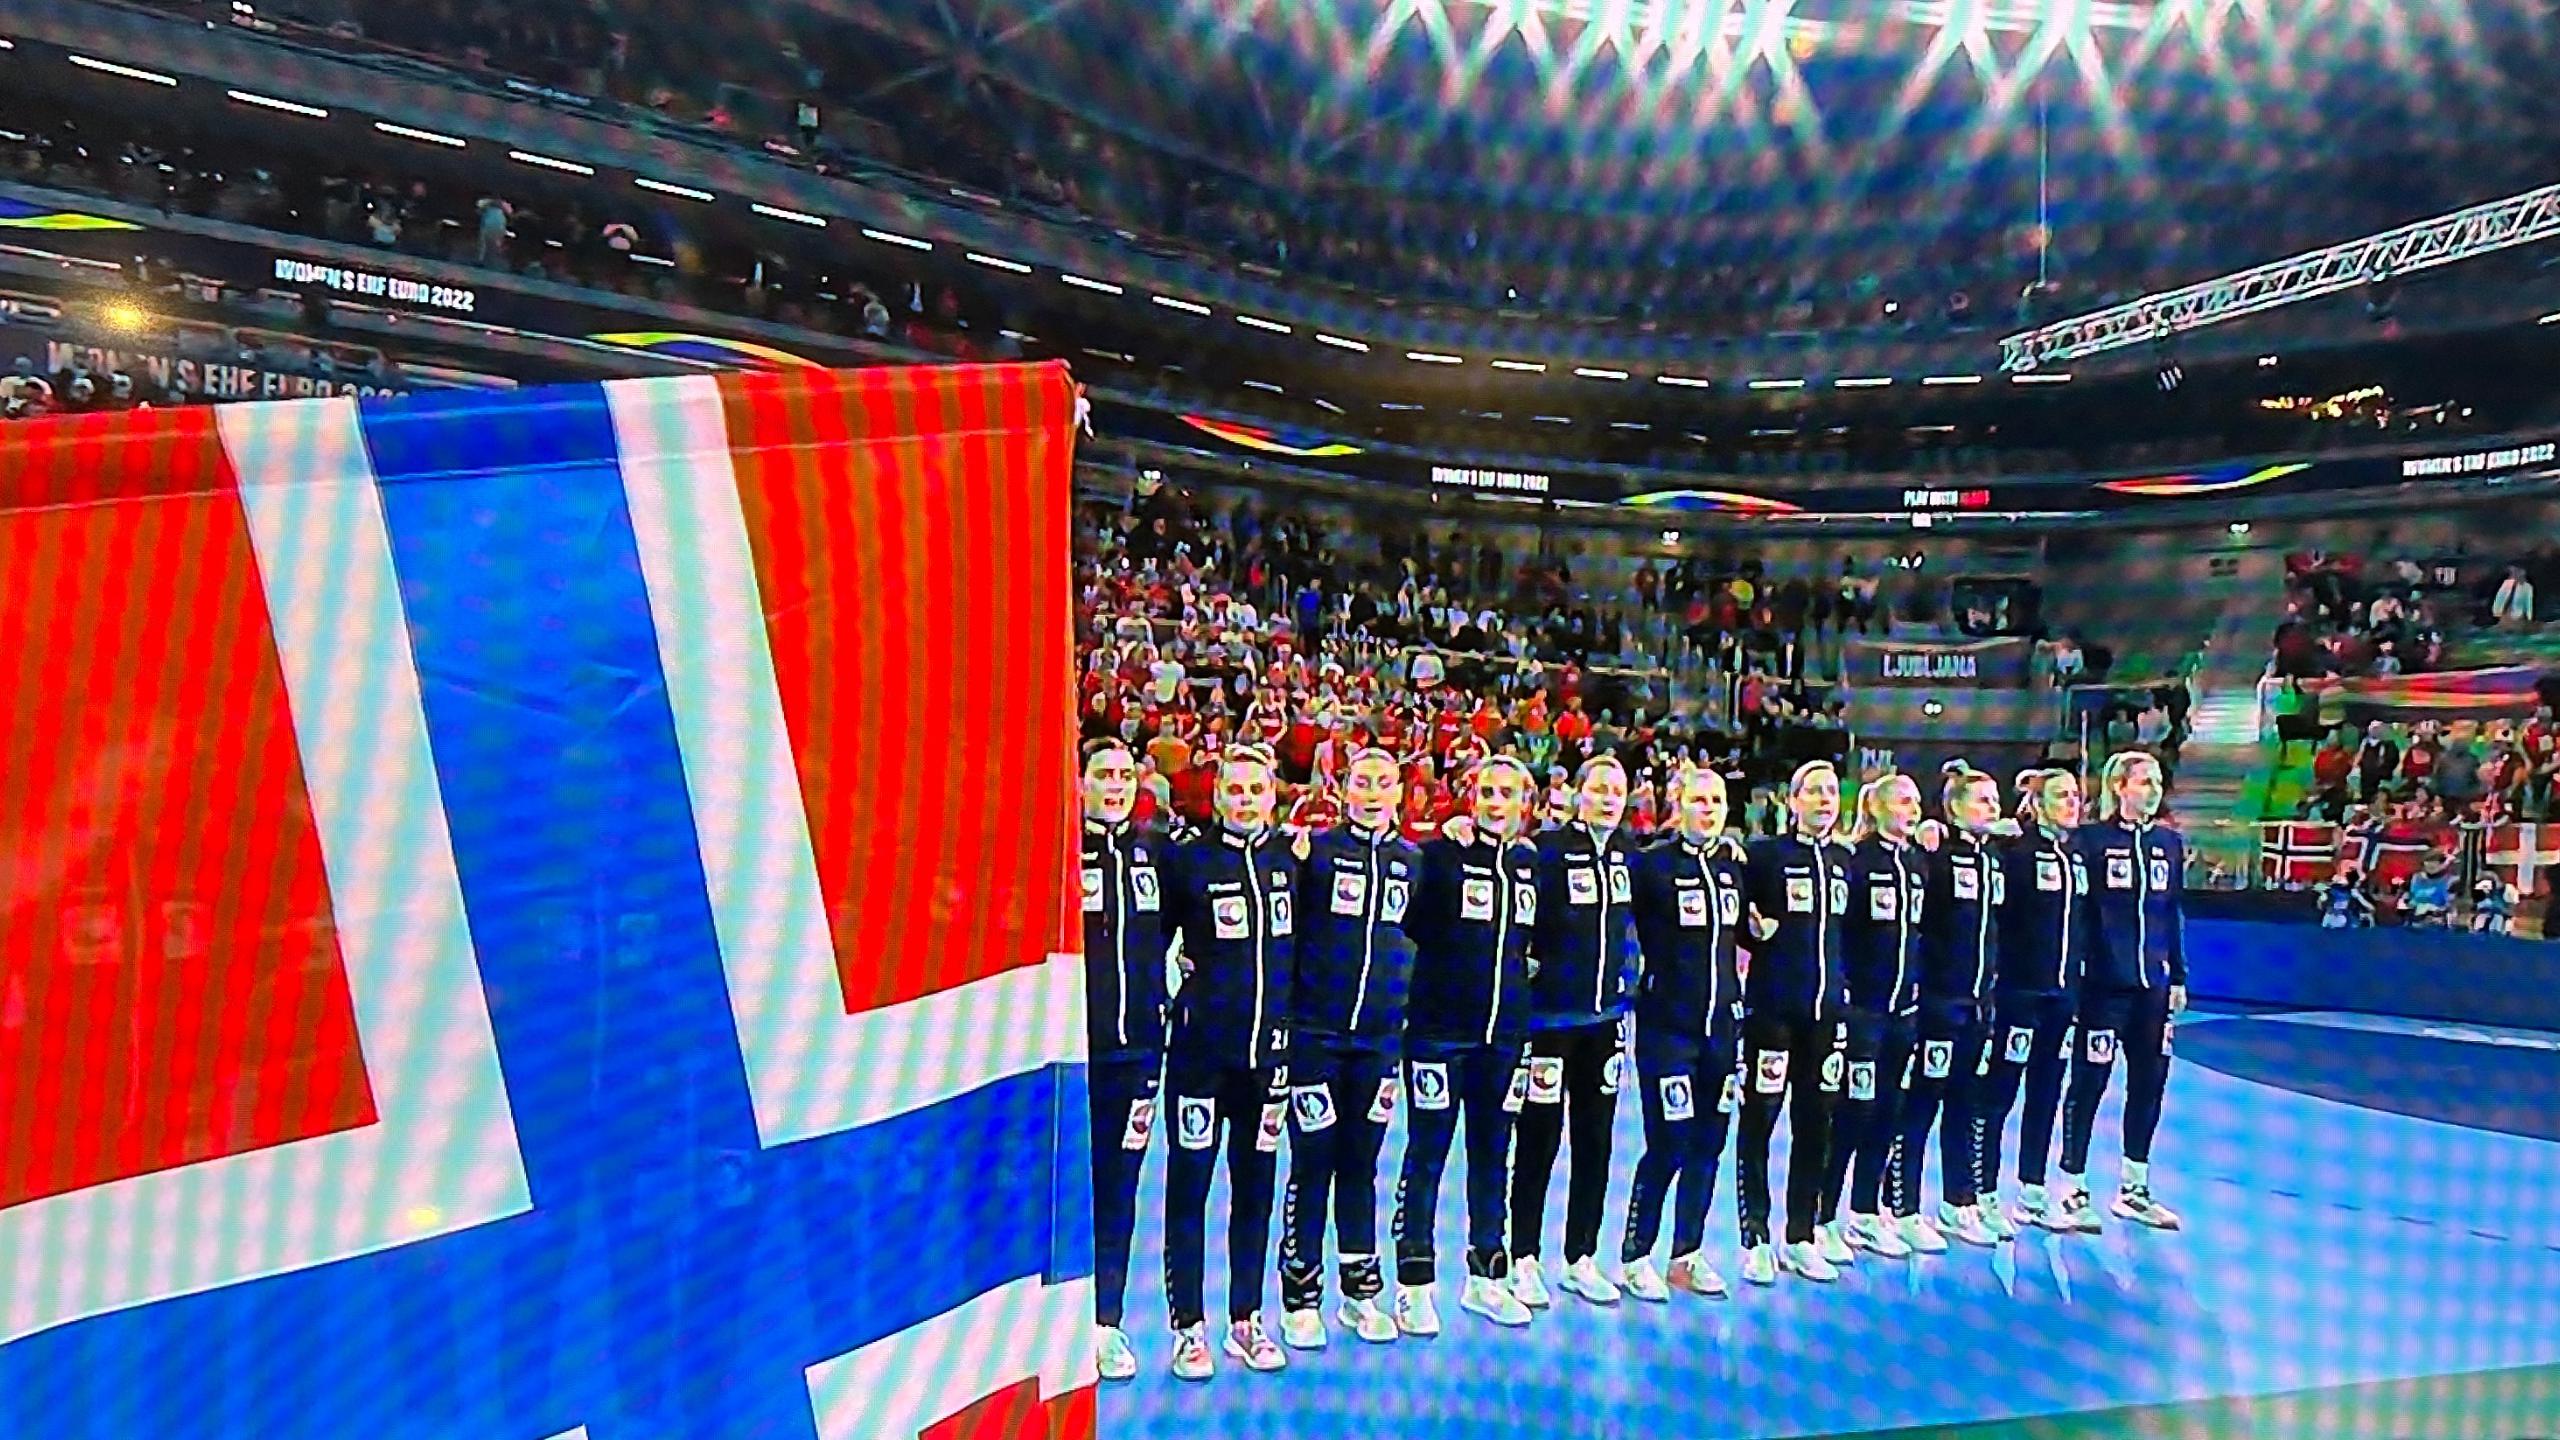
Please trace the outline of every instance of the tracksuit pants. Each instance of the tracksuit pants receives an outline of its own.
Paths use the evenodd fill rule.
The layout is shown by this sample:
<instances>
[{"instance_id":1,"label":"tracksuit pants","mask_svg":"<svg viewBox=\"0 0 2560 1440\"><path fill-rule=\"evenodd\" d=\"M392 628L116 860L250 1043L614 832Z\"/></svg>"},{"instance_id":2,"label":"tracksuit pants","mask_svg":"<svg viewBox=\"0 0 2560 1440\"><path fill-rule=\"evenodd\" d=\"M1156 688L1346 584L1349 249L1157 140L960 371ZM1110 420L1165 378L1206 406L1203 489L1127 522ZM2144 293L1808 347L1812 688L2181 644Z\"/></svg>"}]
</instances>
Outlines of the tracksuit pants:
<instances>
[{"instance_id":1,"label":"tracksuit pants","mask_svg":"<svg viewBox=\"0 0 2560 1440\"><path fill-rule=\"evenodd\" d=\"M1284 1190L1281 1253L1282 1304L1285 1310L1315 1309L1322 1303L1326 1219L1329 1211L1336 1227L1344 1296L1371 1300L1383 1292L1376 1217L1377 1165L1385 1133L1398 1105L1402 1085L1395 1036L1373 1041L1302 1031L1293 1034L1290 1071L1291 1164Z\"/></svg>"},{"instance_id":2,"label":"tracksuit pants","mask_svg":"<svg viewBox=\"0 0 2560 1440\"><path fill-rule=\"evenodd\" d=\"M1616 1101L1628 1066L1625 1050L1630 1021L1613 1020L1534 1034L1529 1049L1527 1103L1517 1122L1517 1146L1510 1187L1510 1251L1515 1260L1541 1256L1547 1195L1560 1144L1569 1124L1571 1144L1563 1259L1569 1265L1597 1253L1611 1168Z\"/></svg>"},{"instance_id":3,"label":"tracksuit pants","mask_svg":"<svg viewBox=\"0 0 2560 1440\"><path fill-rule=\"evenodd\" d=\"M1672 1226L1672 1254L1676 1259L1703 1248L1706 1222L1731 1120L1740 1103L1742 1083L1737 1068L1738 1026L1728 1019L1703 1041L1678 1046L1648 1046L1640 1031L1636 1051L1639 1097L1643 1115L1646 1148L1635 1169L1621 1254L1622 1263L1651 1255L1659 1235L1665 1201L1677 1183Z\"/></svg>"},{"instance_id":4,"label":"tracksuit pants","mask_svg":"<svg viewBox=\"0 0 2560 1440\"><path fill-rule=\"evenodd\" d=\"M2124 1113L2123 1157L2128 1160L2147 1163L2162 1108L2175 1031L2166 986L2132 991L2093 991L2084 997L2078 1044L2073 1054L2068 1096L2064 1111L2061 1170L2069 1177L2085 1176L2091 1132L2118 1054L2123 1058L2128 1085Z\"/></svg>"},{"instance_id":5,"label":"tracksuit pants","mask_svg":"<svg viewBox=\"0 0 2560 1440\"><path fill-rule=\"evenodd\" d=\"M1917 1039L1917 1013L1893 1015L1854 1009L1848 1014L1847 1072L1844 1093L1836 1107L1819 1214L1822 1223L1837 1221L1844 1197L1853 1214L1875 1214L1899 1126Z\"/></svg>"},{"instance_id":6,"label":"tracksuit pants","mask_svg":"<svg viewBox=\"0 0 2560 1440\"><path fill-rule=\"evenodd\" d=\"M1153 1135L1163 1061L1160 1051L1098 1059L1088 1067L1088 1088L1094 1201L1096 1321L1115 1328L1122 1324L1141 1170Z\"/></svg>"},{"instance_id":7,"label":"tracksuit pants","mask_svg":"<svg viewBox=\"0 0 2560 1440\"><path fill-rule=\"evenodd\" d=\"M1984 1017L1989 1007L1963 1001L1924 1004L1919 1020L1918 1058L1903 1108L1892 1169L1888 1175L1887 1200L1896 1216L1918 1215L1928 1142L1933 1123L1938 1129L1942 1198L1948 1206L1967 1206L1977 1201L1975 1111L1982 1091L1988 1086L1992 1057Z\"/></svg>"},{"instance_id":8,"label":"tracksuit pants","mask_svg":"<svg viewBox=\"0 0 2560 1440\"><path fill-rule=\"evenodd\" d=\"M1187 1061L1178 1049L1170 1056L1164 1091L1172 1117L1167 1167L1166 1280L1172 1325L1181 1330L1204 1320L1203 1282L1207 1198L1216 1167L1220 1128L1224 1127L1230 1188L1229 1245L1229 1316L1237 1322L1255 1315L1262 1305L1277 1154L1289 1101L1279 1084L1284 1067L1249 1067Z\"/></svg>"},{"instance_id":9,"label":"tracksuit pants","mask_svg":"<svg viewBox=\"0 0 2560 1440\"><path fill-rule=\"evenodd\" d=\"M1398 1282L1406 1287L1432 1284L1436 1275L1435 1229L1440 1183L1462 1115L1466 1126L1468 1274L1501 1280L1510 1270L1505 1245L1507 1171L1514 1119L1525 1103L1527 1084L1524 1046L1447 1044L1408 1040L1405 1067L1407 1141L1395 1210Z\"/></svg>"},{"instance_id":10,"label":"tracksuit pants","mask_svg":"<svg viewBox=\"0 0 2560 1440\"><path fill-rule=\"evenodd\" d=\"M2073 997L2056 993L2001 993L1989 1028L1993 1044L1991 1070L1975 1120L1977 1186L1980 1194L1997 1195L2001 1182L2003 1132L2023 1082L2027 1104L2019 1125L2018 1176L2025 1185L2045 1184L2064 1075L2065 1052L2073 1025Z\"/></svg>"},{"instance_id":11,"label":"tracksuit pants","mask_svg":"<svg viewBox=\"0 0 2560 1440\"><path fill-rule=\"evenodd\" d=\"M1743 1027L1743 1087L1738 1196L1742 1242L1746 1247L1769 1242L1769 1150L1780 1107L1791 1110L1791 1150L1784 1237L1791 1243L1812 1241L1828 1157L1831 1111L1844 1083L1846 1028L1839 1020L1783 1015L1746 1015Z\"/></svg>"}]
</instances>

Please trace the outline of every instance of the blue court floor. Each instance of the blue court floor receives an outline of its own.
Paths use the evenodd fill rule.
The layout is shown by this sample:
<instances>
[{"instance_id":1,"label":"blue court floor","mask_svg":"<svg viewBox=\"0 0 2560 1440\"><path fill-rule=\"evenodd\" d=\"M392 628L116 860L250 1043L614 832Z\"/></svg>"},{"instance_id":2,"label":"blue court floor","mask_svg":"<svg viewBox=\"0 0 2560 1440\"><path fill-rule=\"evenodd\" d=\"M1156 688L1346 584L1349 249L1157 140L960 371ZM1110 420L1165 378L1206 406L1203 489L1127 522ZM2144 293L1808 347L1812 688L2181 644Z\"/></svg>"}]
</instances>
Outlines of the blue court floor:
<instances>
[{"instance_id":1,"label":"blue court floor","mask_svg":"<svg viewBox=\"0 0 2560 1440\"><path fill-rule=\"evenodd\" d=\"M1864 1257L1836 1286L1739 1284L1729 1148L1708 1233L1735 1297L1600 1309L1564 1294L1525 1331L1503 1331L1457 1309L1464 1203L1455 1159L1440 1216L1443 1337L1370 1348L1336 1329L1332 1348L1264 1377L1227 1358L1205 1386L1171 1379L1161 1276L1161 1150L1146 1177L1128 1313L1143 1372L1102 1397L1103 1433L1117 1440L1354 1440L1358 1437L1778 1437L1987 1421L2560 1362L2560 1039L2353 1016L2184 1018L2152 1175L2155 1192L2185 1216L2184 1232L2158 1235L2113 1219L2102 1237L2031 1235L2014 1245L1890 1263ZM1641 1127L1633 1103L1621 1105L1604 1259L1613 1259ZM2090 1173L2103 1204L2116 1174L2119 1107L2113 1094L2098 1126ZM1224 1316L1223 1183L1211 1200L1209 1310ZM1382 1161L1382 1212L1391 1205L1401 1126ZM1547 1251L1558 1249L1565 1168L1559 1164ZM1266 1313L1277 1333L1276 1277Z\"/></svg>"}]
</instances>

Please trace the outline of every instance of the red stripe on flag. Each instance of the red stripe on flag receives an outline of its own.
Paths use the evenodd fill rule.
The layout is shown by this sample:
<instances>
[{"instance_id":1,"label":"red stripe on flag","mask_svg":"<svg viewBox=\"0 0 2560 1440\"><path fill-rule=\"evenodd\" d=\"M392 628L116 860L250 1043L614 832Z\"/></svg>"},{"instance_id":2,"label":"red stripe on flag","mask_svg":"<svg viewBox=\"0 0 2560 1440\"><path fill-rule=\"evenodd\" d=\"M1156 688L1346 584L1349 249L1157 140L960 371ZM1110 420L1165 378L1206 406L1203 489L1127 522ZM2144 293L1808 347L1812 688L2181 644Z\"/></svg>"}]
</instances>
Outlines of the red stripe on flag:
<instances>
[{"instance_id":1,"label":"red stripe on flag","mask_svg":"<svg viewBox=\"0 0 2560 1440\"><path fill-rule=\"evenodd\" d=\"M1043 1401L1037 1379L1026 1379L983 1398L923 1430L916 1440L1089 1440L1095 1433L1097 1392L1092 1385Z\"/></svg>"},{"instance_id":2,"label":"red stripe on flag","mask_svg":"<svg viewBox=\"0 0 2560 1440\"><path fill-rule=\"evenodd\" d=\"M720 382L785 725L789 733L849 1014L906 1002L1043 961L1078 944L1073 894L1074 724L1070 547L1071 396L1062 367L972 366L724 375Z\"/></svg>"},{"instance_id":3,"label":"red stripe on flag","mask_svg":"<svg viewBox=\"0 0 2560 1440\"><path fill-rule=\"evenodd\" d=\"M12 711L9 743L0 749L0 1095L0 1208L376 1122L286 687L246 519L208 408L0 428L0 689Z\"/></svg>"}]
</instances>

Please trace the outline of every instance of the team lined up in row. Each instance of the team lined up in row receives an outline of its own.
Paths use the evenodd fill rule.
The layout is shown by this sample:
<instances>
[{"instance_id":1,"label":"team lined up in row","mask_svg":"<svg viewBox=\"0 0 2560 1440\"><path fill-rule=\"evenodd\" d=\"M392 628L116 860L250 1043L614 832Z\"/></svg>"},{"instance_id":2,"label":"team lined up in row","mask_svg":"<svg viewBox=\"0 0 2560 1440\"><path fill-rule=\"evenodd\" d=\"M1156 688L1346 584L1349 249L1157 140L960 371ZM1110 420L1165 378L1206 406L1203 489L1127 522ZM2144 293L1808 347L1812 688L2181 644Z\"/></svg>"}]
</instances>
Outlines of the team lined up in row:
<instances>
[{"instance_id":1,"label":"team lined up in row","mask_svg":"<svg viewBox=\"0 0 2560 1440\"><path fill-rule=\"evenodd\" d=\"M1790 781L1791 831L1744 845L1728 834L1725 782L1705 769L1680 777L1670 832L1641 849L1622 830L1627 777L1606 755L1582 768L1573 822L1523 839L1534 782L1507 756L1481 762L1469 779L1471 813L1419 848L1396 833L1400 768L1386 751L1363 751L1347 766L1343 824L1309 837L1275 829L1272 759L1250 746L1221 757L1213 830L1169 840L1128 824L1139 768L1125 745L1104 739L1086 748L1083 872L1102 1374L1129 1379L1137 1361L1121 1324L1138 1181L1162 1097L1170 1118L1165 1246L1176 1376L1209 1378L1203 1283L1207 1200L1222 1134L1231 1184L1227 1353L1262 1371L1288 1358L1260 1321L1279 1141L1291 1137L1281 1245L1282 1335L1293 1348L1321 1349L1325 1219L1335 1221L1344 1326L1373 1343L1438 1332L1435 1224L1440 1182L1464 1120L1468 1238L1461 1308L1515 1326L1550 1301L1542 1264L1547 1190L1563 1138L1572 1141L1559 1285L1596 1305L1726 1289L1704 1251L1706 1218L1731 1119L1740 1114L1738 1204L1746 1281L1773 1284L1779 1269L1826 1282L1862 1248L1887 1258L2012 1238L2022 1222L2068 1232L2100 1228L2084 1178L2091 1129L2119 1048L2129 1071L2118 1217L2173 1230L2178 1218L2149 1195L2147 1168L2183 993L2183 844L2156 817L2162 776L2148 755L2120 755L2103 777L2104 823L2082 827L2080 786L2068 770L2029 772L2012 821L1991 775L1951 766L1935 821L1905 775L1868 784L1844 838L1838 775L1818 761ZM1598 1263L1615 1106L1632 1067L1645 1131L1614 1281ZM1388 1308L1377 1237L1376 1172L1387 1125L1402 1108L1409 1126L1393 1224L1397 1294ZM1783 1245L1770 1233L1769 1144L1781 1109L1792 1117ZM2023 1087L2017 1204L2001 1204L2002 1135ZM1935 1221L1920 1212L1921 1173L1932 1128L1939 1134L1942 1201ZM2061 1193L2044 1191L2056 1114L2063 1122ZM1669 1274L1653 1262L1667 1203L1673 1214Z\"/></svg>"}]
</instances>

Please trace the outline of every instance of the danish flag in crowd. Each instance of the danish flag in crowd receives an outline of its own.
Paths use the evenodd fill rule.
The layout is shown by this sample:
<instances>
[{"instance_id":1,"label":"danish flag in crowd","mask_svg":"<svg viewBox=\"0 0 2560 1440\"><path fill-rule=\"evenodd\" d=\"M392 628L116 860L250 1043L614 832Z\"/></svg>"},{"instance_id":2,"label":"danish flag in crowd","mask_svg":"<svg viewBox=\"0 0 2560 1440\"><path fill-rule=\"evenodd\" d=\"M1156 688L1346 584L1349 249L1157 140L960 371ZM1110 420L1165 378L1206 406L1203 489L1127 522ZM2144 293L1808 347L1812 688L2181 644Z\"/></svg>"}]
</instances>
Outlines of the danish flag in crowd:
<instances>
[{"instance_id":1,"label":"danish flag in crowd","mask_svg":"<svg viewBox=\"0 0 2560 1440\"><path fill-rule=\"evenodd\" d=\"M2560 867L2560 824L2512 822L2489 827L2483 840L2483 862L2521 897L2534 896Z\"/></svg>"},{"instance_id":2,"label":"danish flag in crowd","mask_svg":"<svg viewBox=\"0 0 2560 1440\"><path fill-rule=\"evenodd\" d=\"M34 1437L760 1437L1063 1440L1095 1426L1079 930L1067 884L1074 841L1069 483L1074 397L1057 366L689 377L381 402L336 399L62 419L0 428L0 661L13 721L0 772L0 1434Z\"/></svg>"}]
</instances>

